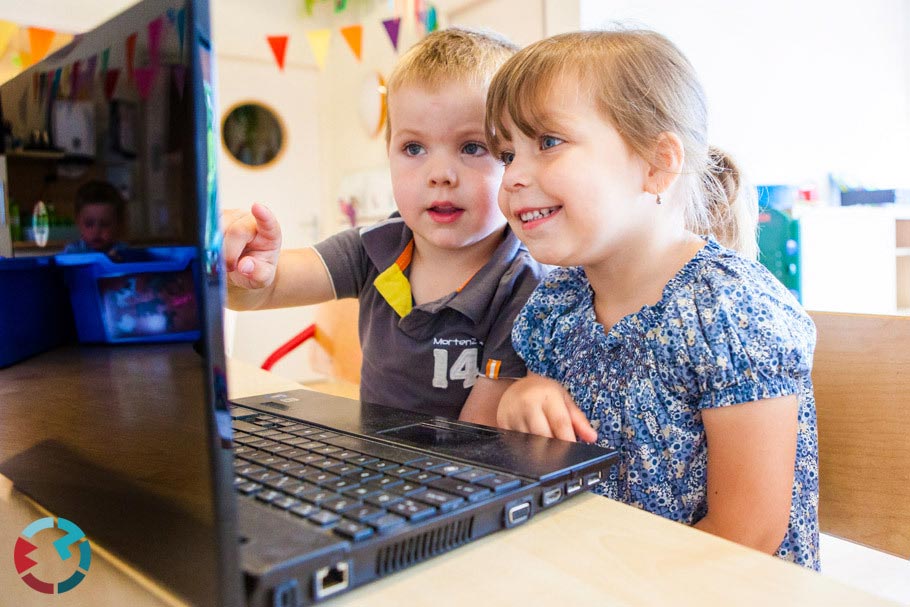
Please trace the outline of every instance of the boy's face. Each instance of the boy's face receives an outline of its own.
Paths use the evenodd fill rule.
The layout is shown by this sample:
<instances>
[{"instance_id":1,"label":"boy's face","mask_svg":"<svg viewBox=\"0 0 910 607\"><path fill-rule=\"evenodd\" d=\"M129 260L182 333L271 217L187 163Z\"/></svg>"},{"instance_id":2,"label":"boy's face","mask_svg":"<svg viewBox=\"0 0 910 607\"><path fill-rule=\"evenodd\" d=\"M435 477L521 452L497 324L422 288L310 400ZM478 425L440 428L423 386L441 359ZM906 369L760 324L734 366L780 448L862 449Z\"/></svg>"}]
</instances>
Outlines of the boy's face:
<instances>
[{"instance_id":1,"label":"boy's face","mask_svg":"<svg viewBox=\"0 0 910 607\"><path fill-rule=\"evenodd\" d=\"M94 250L107 252L114 243L117 237L117 222L116 211L113 205L102 203L91 203L82 207L76 220L81 239Z\"/></svg>"},{"instance_id":2,"label":"boy's face","mask_svg":"<svg viewBox=\"0 0 910 607\"><path fill-rule=\"evenodd\" d=\"M392 184L397 207L407 225L413 230L418 248L428 246L443 249L460 249L477 243L504 227L505 219L497 206L497 195L503 172L502 163L490 154L484 140L485 88L454 81L433 91L418 85L403 86L392 93L389 106L391 129L389 152Z\"/></svg>"}]
</instances>

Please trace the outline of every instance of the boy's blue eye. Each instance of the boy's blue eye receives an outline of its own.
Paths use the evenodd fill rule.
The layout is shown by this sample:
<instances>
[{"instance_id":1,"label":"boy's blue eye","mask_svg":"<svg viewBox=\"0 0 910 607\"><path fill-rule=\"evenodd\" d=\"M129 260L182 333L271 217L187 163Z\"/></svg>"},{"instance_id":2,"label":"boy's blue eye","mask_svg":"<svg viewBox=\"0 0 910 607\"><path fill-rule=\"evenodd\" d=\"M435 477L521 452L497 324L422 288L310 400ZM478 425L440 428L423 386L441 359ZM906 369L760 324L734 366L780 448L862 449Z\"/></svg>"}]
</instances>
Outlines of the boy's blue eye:
<instances>
[{"instance_id":1,"label":"boy's blue eye","mask_svg":"<svg viewBox=\"0 0 910 607\"><path fill-rule=\"evenodd\" d=\"M553 136L542 136L540 139L540 146L543 150L551 148L563 143L563 140Z\"/></svg>"},{"instance_id":2,"label":"boy's blue eye","mask_svg":"<svg viewBox=\"0 0 910 607\"><path fill-rule=\"evenodd\" d=\"M474 142L469 142L464 145L461 152L473 156L481 155L486 152L486 148L481 144Z\"/></svg>"},{"instance_id":3,"label":"boy's blue eye","mask_svg":"<svg viewBox=\"0 0 910 607\"><path fill-rule=\"evenodd\" d=\"M501 162L505 165L510 165L514 159L514 152L508 151L504 151L500 153L500 158Z\"/></svg>"},{"instance_id":4,"label":"boy's blue eye","mask_svg":"<svg viewBox=\"0 0 910 607\"><path fill-rule=\"evenodd\" d=\"M410 143L404 146L404 150L408 155L413 156L419 155L423 152L423 148L421 145L414 143Z\"/></svg>"}]
</instances>

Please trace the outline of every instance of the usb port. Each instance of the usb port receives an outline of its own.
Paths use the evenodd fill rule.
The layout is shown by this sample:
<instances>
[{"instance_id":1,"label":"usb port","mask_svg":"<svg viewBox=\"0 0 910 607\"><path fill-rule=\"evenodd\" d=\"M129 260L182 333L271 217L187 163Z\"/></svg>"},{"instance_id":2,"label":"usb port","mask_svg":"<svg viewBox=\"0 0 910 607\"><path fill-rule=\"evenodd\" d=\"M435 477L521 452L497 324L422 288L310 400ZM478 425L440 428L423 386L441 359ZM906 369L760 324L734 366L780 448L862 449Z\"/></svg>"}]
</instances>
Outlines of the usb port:
<instances>
[{"instance_id":1,"label":"usb port","mask_svg":"<svg viewBox=\"0 0 910 607\"><path fill-rule=\"evenodd\" d=\"M555 487L544 491L542 496L541 501L543 507L547 507L557 502L562 498L563 492L562 487Z\"/></svg>"},{"instance_id":2,"label":"usb port","mask_svg":"<svg viewBox=\"0 0 910 607\"><path fill-rule=\"evenodd\" d=\"M596 484L600 482L602 478L602 473L600 471L593 473L584 476L585 484L587 486L591 486Z\"/></svg>"},{"instance_id":3,"label":"usb port","mask_svg":"<svg viewBox=\"0 0 910 607\"><path fill-rule=\"evenodd\" d=\"M583 478L579 477L568 481L566 488L566 494L571 495L581 490L584 484Z\"/></svg>"}]
</instances>

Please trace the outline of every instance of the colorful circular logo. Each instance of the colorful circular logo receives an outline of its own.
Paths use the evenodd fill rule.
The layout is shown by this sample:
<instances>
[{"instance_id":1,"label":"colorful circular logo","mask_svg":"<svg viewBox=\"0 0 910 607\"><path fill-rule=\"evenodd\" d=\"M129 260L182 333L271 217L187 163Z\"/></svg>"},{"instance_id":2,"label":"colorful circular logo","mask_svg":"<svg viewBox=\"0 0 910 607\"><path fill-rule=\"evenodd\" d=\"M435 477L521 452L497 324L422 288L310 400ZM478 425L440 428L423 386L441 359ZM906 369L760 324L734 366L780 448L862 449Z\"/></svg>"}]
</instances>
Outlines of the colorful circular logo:
<instances>
[{"instance_id":1,"label":"colorful circular logo","mask_svg":"<svg viewBox=\"0 0 910 607\"><path fill-rule=\"evenodd\" d=\"M39 592L47 594L61 594L71 590L79 584L85 576L89 568L91 560L91 550L89 542L80 528L69 520L57 517L56 524L54 517L46 517L37 520L28 525L18 537L14 550L14 561L17 572L28 586ZM79 559L77 570L66 579L57 583L40 580L29 572L37 563L29 554L39 548L28 540L44 530L56 527L66 533L52 543L61 560L66 561L72 556L71 547L78 545Z\"/></svg>"}]
</instances>

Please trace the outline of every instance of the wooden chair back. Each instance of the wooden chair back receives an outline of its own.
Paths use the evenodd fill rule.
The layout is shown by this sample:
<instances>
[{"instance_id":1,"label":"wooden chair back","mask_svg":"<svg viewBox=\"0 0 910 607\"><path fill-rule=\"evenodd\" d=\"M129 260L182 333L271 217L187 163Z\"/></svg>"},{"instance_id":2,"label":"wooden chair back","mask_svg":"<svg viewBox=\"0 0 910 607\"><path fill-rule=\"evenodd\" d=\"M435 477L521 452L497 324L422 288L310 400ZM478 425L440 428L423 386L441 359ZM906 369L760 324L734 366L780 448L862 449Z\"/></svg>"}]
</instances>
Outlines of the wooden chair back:
<instances>
[{"instance_id":1,"label":"wooden chair back","mask_svg":"<svg viewBox=\"0 0 910 607\"><path fill-rule=\"evenodd\" d=\"M819 443L820 527L822 532L906 558L910 558L910 317L811 312L818 334L812 374L817 407Z\"/></svg>"},{"instance_id":2,"label":"wooden chair back","mask_svg":"<svg viewBox=\"0 0 910 607\"><path fill-rule=\"evenodd\" d=\"M311 348L311 366L317 371L330 378L359 386L362 357L358 329L358 299L343 299L326 302L317 307L315 318L316 331L315 340L319 347Z\"/></svg>"}]
</instances>

